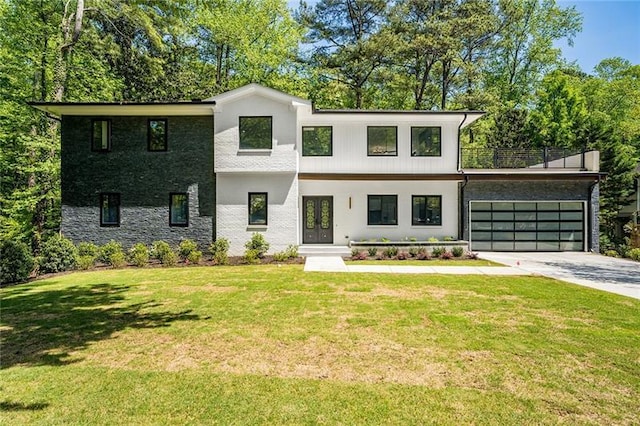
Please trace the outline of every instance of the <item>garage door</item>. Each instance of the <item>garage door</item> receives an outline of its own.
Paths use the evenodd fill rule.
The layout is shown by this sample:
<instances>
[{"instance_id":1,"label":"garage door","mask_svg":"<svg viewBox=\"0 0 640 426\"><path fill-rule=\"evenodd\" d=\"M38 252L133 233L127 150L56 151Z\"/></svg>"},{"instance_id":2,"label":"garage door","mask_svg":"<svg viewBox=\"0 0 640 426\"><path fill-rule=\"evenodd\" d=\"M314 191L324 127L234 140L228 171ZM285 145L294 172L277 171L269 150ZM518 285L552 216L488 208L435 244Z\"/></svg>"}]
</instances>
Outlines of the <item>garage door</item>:
<instances>
[{"instance_id":1,"label":"garage door","mask_svg":"<svg viewBox=\"0 0 640 426\"><path fill-rule=\"evenodd\" d=\"M585 246L584 203L579 201L575 202L500 202L470 201L470 241L472 250L485 251L583 251Z\"/></svg>"}]
</instances>

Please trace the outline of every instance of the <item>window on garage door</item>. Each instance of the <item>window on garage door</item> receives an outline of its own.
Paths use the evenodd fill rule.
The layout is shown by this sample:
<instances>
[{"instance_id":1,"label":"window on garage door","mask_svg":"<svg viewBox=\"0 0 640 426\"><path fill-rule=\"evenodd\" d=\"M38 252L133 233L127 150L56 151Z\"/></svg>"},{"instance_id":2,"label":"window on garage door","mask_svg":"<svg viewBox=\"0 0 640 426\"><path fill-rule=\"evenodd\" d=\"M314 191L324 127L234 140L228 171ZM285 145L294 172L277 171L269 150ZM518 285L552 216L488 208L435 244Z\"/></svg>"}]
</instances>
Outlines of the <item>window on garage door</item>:
<instances>
[{"instance_id":1,"label":"window on garage door","mask_svg":"<svg viewBox=\"0 0 640 426\"><path fill-rule=\"evenodd\" d=\"M472 250L515 251L580 251L584 249L584 202L489 202L471 201L470 206L470 237Z\"/></svg>"}]
</instances>

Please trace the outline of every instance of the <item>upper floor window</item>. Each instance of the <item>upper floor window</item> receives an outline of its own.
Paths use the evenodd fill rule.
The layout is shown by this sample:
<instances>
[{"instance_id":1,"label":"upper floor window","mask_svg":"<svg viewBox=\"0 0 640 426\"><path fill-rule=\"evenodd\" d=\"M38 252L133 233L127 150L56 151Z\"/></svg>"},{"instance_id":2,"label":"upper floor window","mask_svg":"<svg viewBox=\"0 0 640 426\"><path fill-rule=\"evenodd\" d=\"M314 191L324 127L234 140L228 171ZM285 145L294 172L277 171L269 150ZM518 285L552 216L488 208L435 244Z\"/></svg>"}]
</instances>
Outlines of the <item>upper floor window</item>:
<instances>
[{"instance_id":1,"label":"upper floor window","mask_svg":"<svg viewBox=\"0 0 640 426\"><path fill-rule=\"evenodd\" d=\"M148 119L148 151L167 151L167 119Z\"/></svg>"},{"instance_id":2,"label":"upper floor window","mask_svg":"<svg viewBox=\"0 0 640 426\"><path fill-rule=\"evenodd\" d=\"M100 226L120 226L120 194L116 193L102 193L100 196Z\"/></svg>"},{"instance_id":3,"label":"upper floor window","mask_svg":"<svg viewBox=\"0 0 640 426\"><path fill-rule=\"evenodd\" d=\"M170 193L170 226L188 226L188 193Z\"/></svg>"},{"instance_id":4,"label":"upper floor window","mask_svg":"<svg viewBox=\"0 0 640 426\"><path fill-rule=\"evenodd\" d=\"M249 225L267 225L267 193L249 193L248 207L249 211L248 220Z\"/></svg>"},{"instance_id":5,"label":"upper floor window","mask_svg":"<svg viewBox=\"0 0 640 426\"><path fill-rule=\"evenodd\" d=\"M332 156L332 126L315 126L311 127L302 127L302 156Z\"/></svg>"},{"instance_id":6,"label":"upper floor window","mask_svg":"<svg viewBox=\"0 0 640 426\"><path fill-rule=\"evenodd\" d=\"M103 119L97 119L92 121L92 151L110 151L111 147L111 121Z\"/></svg>"},{"instance_id":7,"label":"upper floor window","mask_svg":"<svg viewBox=\"0 0 640 426\"><path fill-rule=\"evenodd\" d=\"M369 126L367 129L367 136L368 156L397 156L397 127L393 126Z\"/></svg>"},{"instance_id":8,"label":"upper floor window","mask_svg":"<svg viewBox=\"0 0 640 426\"><path fill-rule=\"evenodd\" d=\"M412 225L442 225L442 211L441 204L442 196L414 195L412 198Z\"/></svg>"},{"instance_id":9,"label":"upper floor window","mask_svg":"<svg viewBox=\"0 0 640 426\"><path fill-rule=\"evenodd\" d=\"M239 116L240 149L272 149L272 116Z\"/></svg>"},{"instance_id":10,"label":"upper floor window","mask_svg":"<svg viewBox=\"0 0 640 426\"><path fill-rule=\"evenodd\" d=\"M368 195L368 225L398 225L397 214L397 195Z\"/></svg>"},{"instance_id":11,"label":"upper floor window","mask_svg":"<svg viewBox=\"0 0 640 426\"><path fill-rule=\"evenodd\" d=\"M441 156L441 127L411 127L411 156Z\"/></svg>"}]
</instances>

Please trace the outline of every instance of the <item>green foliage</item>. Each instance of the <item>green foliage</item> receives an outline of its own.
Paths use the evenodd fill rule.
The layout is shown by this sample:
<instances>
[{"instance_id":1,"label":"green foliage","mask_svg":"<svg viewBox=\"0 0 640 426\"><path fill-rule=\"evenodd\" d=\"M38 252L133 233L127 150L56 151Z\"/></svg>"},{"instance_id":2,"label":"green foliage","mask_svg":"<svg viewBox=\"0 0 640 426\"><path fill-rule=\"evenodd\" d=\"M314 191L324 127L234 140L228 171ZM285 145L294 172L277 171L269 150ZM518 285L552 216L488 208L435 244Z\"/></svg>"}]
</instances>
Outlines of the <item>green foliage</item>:
<instances>
[{"instance_id":1,"label":"green foliage","mask_svg":"<svg viewBox=\"0 0 640 426\"><path fill-rule=\"evenodd\" d=\"M356 256L359 252L359 249L357 248L352 248L351 250L351 254L352 256Z\"/></svg>"},{"instance_id":2,"label":"green foliage","mask_svg":"<svg viewBox=\"0 0 640 426\"><path fill-rule=\"evenodd\" d=\"M457 258L462 257L464 253L464 249L461 247L455 246L457 247L453 247L451 250L452 255Z\"/></svg>"},{"instance_id":3,"label":"green foliage","mask_svg":"<svg viewBox=\"0 0 640 426\"><path fill-rule=\"evenodd\" d=\"M382 252L384 257L388 258L392 258L396 256L398 253L398 248L394 246L389 246L391 247L386 247Z\"/></svg>"},{"instance_id":4,"label":"green foliage","mask_svg":"<svg viewBox=\"0 0 640 426\"><path fill-rule=\"evenodd\" d=\"M294 245L289 245L286 249L280 252L274 253L273 257L274 259L275 260L280 262L283 261L296 258L298 257L298 247Z\"/></svg>"},{"instance_id":5,"label":"green foliage","mask_svg":"<svg viewBox=\"0 0 640 426\"><path fill-rule=\"evenodd\" d=\"M150 256L149 249L145 244L141 243L136 243L129 251L129 259L131 263L138 267L143 267L147 265L149 261Z\"/></svg>"},{"instance_id":6,"label":"green foliage","mask_svg":"<svg viewBox=\"0 0 640 426\"><path fill-rule=\"evenodd\" d=\"M224 265L228 263L228 251L230 246L229 241L225 238L219 238L211 244L209 250L213 257L215 264L220 265Z\"/></svg>"},{"instance_id":7,"label":"green foliage","mask_svg":"<svg viewBox=\"0 0 640 426\"><path fill-rule=\"evenodd\" d=\"M378 251L376 247L372 247L368 248L368 255L374 257L372 256L376 256Z\"/></svg>"},{"instance_id":8,"label":"green foliage","mask_svg":"<svg viewBox=\"0 0 640 426\"><path fill-rule=\"evenodd\" d=\"M640 248L634 248L627 251L627 256L631 259L640 262Z\"/></svg>"},{"instance_id":9,"label":"green foliage","mask_svg":"<svg viewBox=\"0 0 640 426\"><path fill-rule=\"evenodd\" d=\"M248 250L254 250L257 254L258 258L262 258L268 250L270 246L269 244L261 233L256 232L252 234L251 239L245 243L245 248Z\"/></svg>"},{"instance_id":10,"label":"green foliage","mask_svg":"<svg viewBox=\"0 0 640 426\"><path fill-rule=\"evenodd\" d=\"M160 240L152 243L151 254L152 257L158 260L165 266L174 266L177 264L178 258L177 254L175 252L167 242Z\"/></svg>"},{"instance_id":11,"label":"green foliage","mask_svg":"<svg viewBox=\"0 0 640 426\"><path fill-rule=\"evenodd\" d=\"M452 236L445 236L443 239L443 241L450 242L450 241L454 241L456 239Z\"/></svg>"},{"instance_id":12,"label":"green foliage","mask_svg":"<svg viewBox=\"0 0 640 426\"><path fill-rule=\"evenodd\" d=\"M255 249L253 249L247 248L244 253L243 258L243 262L247 264L255 264L260 262L259 251Z\"/></svg>"},{"instance_id":13,"label":"green foliage","mask_svg":"<svg viewBox=\"0 0 640 426\"><path fill-rule=\"evenodd\" d=\"M203 255L202 251L196 250L192 250L187 256L186 260L188 263L195 264L199 264L201 260Z\"/></svg>"},{"instance_id":14,"label":"green foliage","mask_svg":"<svg viewBox=\"0 0 640 426\"><path fill-rule=\"evenodd\" d=\"M87 270L92 269L95 265L96 258L95 256L87 255L79 255L77 259L77 266L76 264L77 269L82 270Z\"/></svg>"},{"instance_id":15,"label":"green foliage","mask_svg":"<svg viewBox=\"0 0 640 426\"><path fill-rule=\"evenodd\" d=\"M191 253L195 251L197 251L198 246L196 242L192 240L188 239L185 239L180 242L178 250L179 255L182 260L186 260Z\"/></svg>"},{"instance_id":16,"label":"green foliage","mask_svg":"<svg viewBox=\"0 0 640 426\"><path fill-rule=\"evenodd\" d=\"M96 244L89 242L80 242L77 247L79 256L86 256L97 257L99 253L99 248Z\"/></svg>"},{"instance_id":17,"label":"green foliage","mask_svg":"<svg viewBox=\"0 0 640 426\"><path fill-rule=\"evenodd\" d=\"M431 252L431 255L438 258L442 256L442 254L446 252L446 249L443 247L434 247Z\"/></svg>"},{"instance_id":18,"label":"green foliage","mask_svg":"<svg viewBox=\"0 0 640 426\"><path fill-rule=\"evenodd\" d=\"M66 271L74 268L77 261L78 251L71 241L57 234L55 234L44 243L39 259L39 263L40 271L46 273L53 273Z\"/></svg>"},{"instance_id":19,"label":"green foliage","mask_svg":"<svg viewBox=\"0 0 640 426\"><path fill-rule=\"evenodd\" d=\"M430 237L429 239L428 237L428 242L433 243L435 243L439 241L438 238L434 237Z\"/></svg>"},{"instance_id":20,"label":"green foliage","mask_svg":"<svg viewBox=\"0 0 640 426\"><path fill-rule=\"evenodd\" d=\"M25 281L29 276L33 269L34 263L34 259L26 244L17 241L7 240L0 243L0 284L11 283Z\"/></svg>"},{"instance_id":21,"label":"green foliage","mask_svg":"<svg viewBox=\"0 0 640 426\"><path fill-rule=\"evenodd\" d=\"M121 267L125 262L125 256L122 245L118 241L112 240L107 243L101 246L99 250L98 259L101 263L115 267Z\"/></svg>"}]
</instances>

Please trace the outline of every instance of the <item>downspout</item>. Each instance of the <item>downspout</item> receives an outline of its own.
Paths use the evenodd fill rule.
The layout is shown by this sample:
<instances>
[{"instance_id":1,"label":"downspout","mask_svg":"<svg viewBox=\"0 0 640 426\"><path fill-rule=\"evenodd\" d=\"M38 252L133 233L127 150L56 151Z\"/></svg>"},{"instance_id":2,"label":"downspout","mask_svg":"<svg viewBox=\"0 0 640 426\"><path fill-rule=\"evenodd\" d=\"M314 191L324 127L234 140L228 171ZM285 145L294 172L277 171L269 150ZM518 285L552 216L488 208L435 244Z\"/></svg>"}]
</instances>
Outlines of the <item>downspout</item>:
<instances>
[{"instance_id":1,"label":"downspout","mask_svg":"<svg viewBox=\"0 0 640 426\"><path fill-rule=\"evenodd\" d=\"M600 176L598 176L594 182L589 185L588 192L588 212L587 216L589 235L589 243L587 247L588 251L592 251L594 246L593 236L593 232L592 228L593 224L592 215L593 215L592 200L592 193L595 186L599 184L600 180ZM598 230L598 237L599 235L599 228Z\"/></svg>"},{"instance_id":2,"label":"downspout","mask_svg":"<svg viewBox=\"0 0 640 426\"><path fill-rule=\"evenodd\" d=\"M468 114L465 111L463 120L461 122L458 127L457 138L457 150L458 154L457 163L457 170L461 172L461 148L460 139L461 129L465 122L466 122Z\"/></svg>"},{"instance_id":3,"label":"downspout","mask_svg":"<svg viewBox=\"0 0 640 426\"><path fill-rule=\"evenodd\" d=\"M463 240L464 236L465 211L464 194L464 190L469 181L469 176L464 175L464 183L460 186L459 201L459 225L458 240Z\"/></svg>"}]
</instances>

